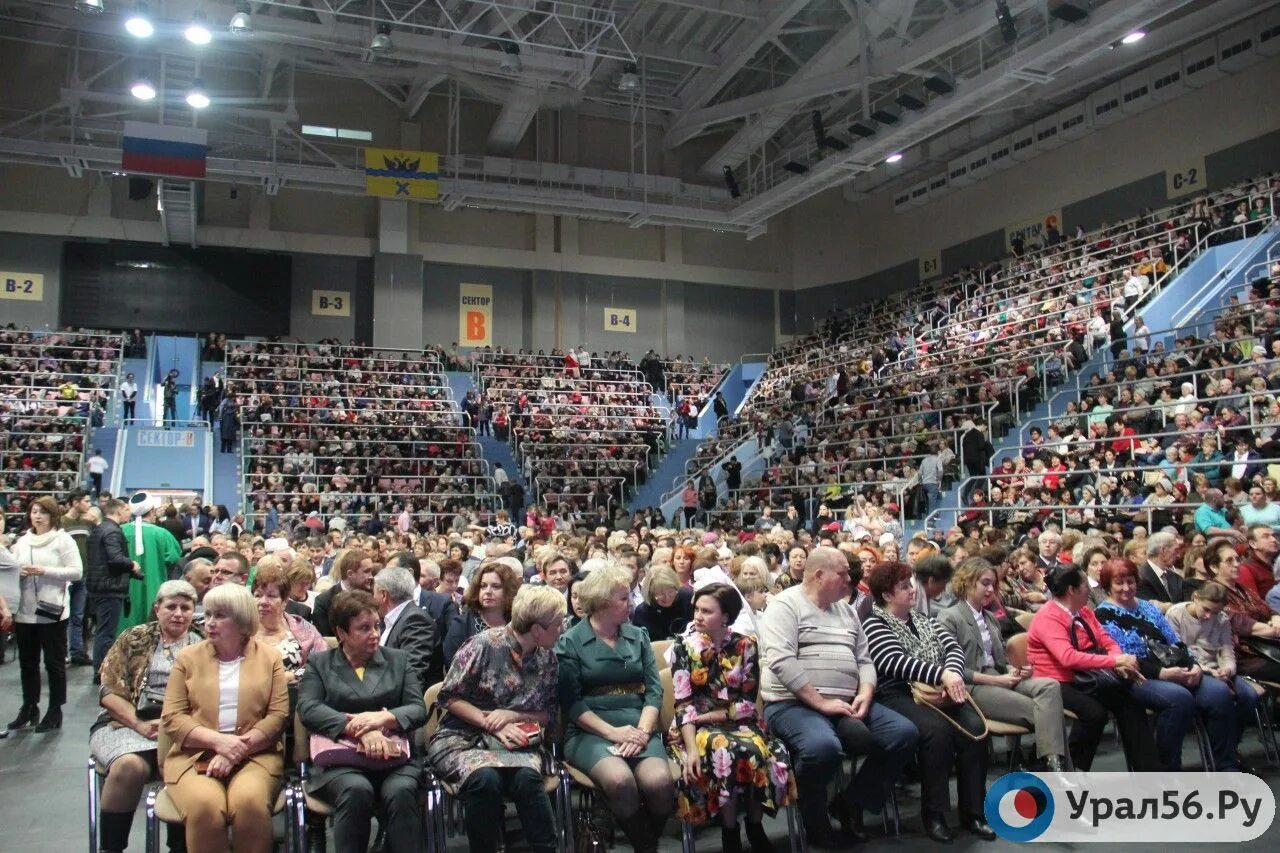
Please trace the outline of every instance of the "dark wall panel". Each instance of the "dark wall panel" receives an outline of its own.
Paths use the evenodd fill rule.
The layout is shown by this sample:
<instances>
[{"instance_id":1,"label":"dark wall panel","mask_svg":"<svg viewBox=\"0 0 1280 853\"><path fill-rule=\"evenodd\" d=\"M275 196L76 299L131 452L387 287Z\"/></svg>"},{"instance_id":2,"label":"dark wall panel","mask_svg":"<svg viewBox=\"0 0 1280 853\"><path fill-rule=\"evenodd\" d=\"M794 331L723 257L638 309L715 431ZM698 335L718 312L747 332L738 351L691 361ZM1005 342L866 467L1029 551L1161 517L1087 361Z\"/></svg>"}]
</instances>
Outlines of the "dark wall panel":
<instances>
[{"instance_id":1,"label":"dark wall panel","mask_svg":"<svg viewBox=\"0 0 1280 853\"><path fill-rule=\"evenodd\" d=\"M204 249L169 248L135 245L67 242L64 247L62 293L59 324L103 328L139 328L149 331L192 333L218 332L233 335L289 335L291 288L291 258L287 255Z\"/></svg>"}]
</instances>

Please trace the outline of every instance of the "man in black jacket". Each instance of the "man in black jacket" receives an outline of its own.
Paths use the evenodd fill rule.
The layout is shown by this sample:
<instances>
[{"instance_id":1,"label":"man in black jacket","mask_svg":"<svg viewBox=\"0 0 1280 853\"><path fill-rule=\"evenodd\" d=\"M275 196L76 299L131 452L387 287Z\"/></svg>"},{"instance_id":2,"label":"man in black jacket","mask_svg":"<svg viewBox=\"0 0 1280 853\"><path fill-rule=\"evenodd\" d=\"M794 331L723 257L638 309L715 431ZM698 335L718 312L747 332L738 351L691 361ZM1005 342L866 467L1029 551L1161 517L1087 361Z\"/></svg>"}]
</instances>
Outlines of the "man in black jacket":
<instances>
[{"instance_id":1,"label":"man in black jacket","mask_svg":"<svg viewBox=\"0 0 1280 853\"><path fill-rule=\"evenodd\" d=\"M394 554L387 566L407 569L414 577L418 585L413 596L413 601L435 623L434 644L430 666L423 675L423 684L428 687L443 680L443 643L450 623L458 611L452 596L434 590L440 579L440 567L432 561L427 567L411 552L406 551Z\"/></svg>"},{"instance_id":2,"label":"man in black jacket","mask_svg":"<svg viewBox=\"0 0 1280 853\"><path fill-rule=\"evenodd\" d=\"M373 596L383 623L381 642L384 647L402 650L408 654L411 667L425 686L428 672L432 669L436 646L436 623L413 601L417 585L409 570L398 567L386 567L375 576Z\"/></svg>"},{"instance_id":3,"label":"man in black jacket","mask_svg":"<svg viewBox=\"0 0 1280 853\"><path fill-rule=\"evenodd\" d=\"M130 559L126 541L120 525L131 520L130 508L126 502L113 498L102 505L103 521L90 532L87 543L86 588L93 601L96 623L92 652L95 673L99 670L107 652L115 638L118 624L124 612L131 578L142 578L142 570L138 563Z\"/></svg>"}]
</instances>

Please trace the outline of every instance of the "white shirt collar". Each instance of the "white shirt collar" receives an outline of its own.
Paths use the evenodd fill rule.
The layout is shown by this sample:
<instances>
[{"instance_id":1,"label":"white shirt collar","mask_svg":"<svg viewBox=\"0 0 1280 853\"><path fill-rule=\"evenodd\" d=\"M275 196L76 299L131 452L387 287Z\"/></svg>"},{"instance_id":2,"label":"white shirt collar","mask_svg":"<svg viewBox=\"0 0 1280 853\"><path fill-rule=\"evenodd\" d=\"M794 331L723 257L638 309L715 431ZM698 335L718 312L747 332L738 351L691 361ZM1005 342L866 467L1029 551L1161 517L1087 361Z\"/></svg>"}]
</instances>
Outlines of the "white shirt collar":
<instances>
[{"instance_id":1,"label":"white shirt collar","mask_svg":"<svg viewBox=\"0 0 1280 853\"><path fill-rule=\"evenodd\" d=\"M402 613L408 605L412 604L414 600L410 599L398 605L386 614L383 620L383 629L381 635L382 642L385 642L387 637Z\"/></svg>"}]
</instances>

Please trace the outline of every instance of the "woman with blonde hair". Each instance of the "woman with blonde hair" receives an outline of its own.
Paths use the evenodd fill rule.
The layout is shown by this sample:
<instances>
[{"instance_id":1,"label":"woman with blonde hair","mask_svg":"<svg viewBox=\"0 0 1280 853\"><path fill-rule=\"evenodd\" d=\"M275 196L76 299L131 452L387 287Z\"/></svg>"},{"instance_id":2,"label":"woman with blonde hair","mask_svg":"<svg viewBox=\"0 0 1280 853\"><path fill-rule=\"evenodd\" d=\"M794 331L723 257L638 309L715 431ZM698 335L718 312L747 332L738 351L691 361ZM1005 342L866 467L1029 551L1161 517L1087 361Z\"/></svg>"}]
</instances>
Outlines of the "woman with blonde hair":
<instances>
[{"instance_id":1,"label":"woman with blonde hair","mask_svg":"<svg viewBox=\"0 0 1280 853\"><path fill-rule=\"evenodd\" d=\"M637 853L656 853L662 828L673 807L674 787L658 729L664 690L648 634L628 621L631 573L622 567L607 565L593 569L577 587L579 600L587 616L567 631L555 647L559 664L559 700L566 717L565 759L586 774L606 793L607 803Z\"/></svg>"},{"instance_id":2,"label":"woman with blonde hair","mask_svg":"<svg viewBox=\"0 0 1280 853\"><path fill-rule=\"evenodd\" d=\"M693 617L692 603L693 591L688 587L682 586L674 571L666 566L654 566L643 583L643 602L635 608L631 618L632 624L646 630L651 641L667 640L683 632Z\"/></svg>"},{"instance_id":3,"label":"woman with blonde hair","mask_svg":"<svg viewBox=\"0 0 1280 853\"><path fill-rule=\"evenodd\" d=\"M283 772L282 736L288 716L287 678L279 653L255 639L259 624L254 598L245 587L227 583L210 590L204 600L206 639L178 652L167 684L161 725L173 743L162 764L164 781L185 825L188 853L224 853L228 849L226 828L229 821L238 853L268 853L272 848L271 811Z\"/></svg>"}]
</instances>

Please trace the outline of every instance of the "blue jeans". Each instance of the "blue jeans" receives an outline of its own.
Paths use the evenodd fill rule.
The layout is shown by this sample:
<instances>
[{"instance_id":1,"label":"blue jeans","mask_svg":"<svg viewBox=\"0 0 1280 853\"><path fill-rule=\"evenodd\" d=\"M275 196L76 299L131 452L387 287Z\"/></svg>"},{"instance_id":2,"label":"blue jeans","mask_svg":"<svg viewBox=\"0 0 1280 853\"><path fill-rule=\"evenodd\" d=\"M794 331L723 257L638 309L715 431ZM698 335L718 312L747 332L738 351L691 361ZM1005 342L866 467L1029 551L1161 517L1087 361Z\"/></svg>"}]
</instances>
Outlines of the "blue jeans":
<instances>
[{"instance_id":1,"label":"blue jeans","mask_svg":"<svg viewBox=\"0 0 1280 853\"><path fill-rule=\"evenodd\" d=\"M941 502L941 492L939 484L922 484L922 488L925 496L925 512L926 514L939 506Z\"/></svg>"},{"instance_id":2,"label":"blue jeans","mask_svg":"<svg viewBox=\"0 0 1280 853\"><path fill-rule=\"evenodd\" d=\"M1215 678L1204 676L1194 691L1176 683L1152 678L1132 688L1132 697L1139 705L1157 712L1155 729L1157 752L1161 766L1166 770L1181 770L1183 739L1194 723L1195 713L1204 714L1216 768L1222 771L1239 769L1235 748L1237 740L1237 714L1235 697L1225 683Z\"/></svg>"},{"instance_id":3,"label":"blue jeans","mask_svg":"<svg viewBox=\"0 0 1280 853\"><path fill-rule=\"evenodd\" d=\"M765 719L770 732L780 738L790 750L797 783L799 804L806 827L829 826L827 815L827 787L838 772L844 757L866 756L845 794L852 808L879 812L883 807L886 794L914 753L919 736L916 726L900 714L874 701L864 721L849 717L827 717L798 701L769 702L765 708Z\"/></svg>"},{"instance_id":4,"label":"blue jeans","mask_svg":"<svg viewBox=\"0 0 1280 853\"><path fill-rule=\"evenodd\" d=\"M84 620L87 594L85 585L83 581L76 581L69 584L70 614L67 626L69 655L73 658L83 656L85 652L84 643Z\"/></svg>"}]
</instances>

